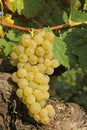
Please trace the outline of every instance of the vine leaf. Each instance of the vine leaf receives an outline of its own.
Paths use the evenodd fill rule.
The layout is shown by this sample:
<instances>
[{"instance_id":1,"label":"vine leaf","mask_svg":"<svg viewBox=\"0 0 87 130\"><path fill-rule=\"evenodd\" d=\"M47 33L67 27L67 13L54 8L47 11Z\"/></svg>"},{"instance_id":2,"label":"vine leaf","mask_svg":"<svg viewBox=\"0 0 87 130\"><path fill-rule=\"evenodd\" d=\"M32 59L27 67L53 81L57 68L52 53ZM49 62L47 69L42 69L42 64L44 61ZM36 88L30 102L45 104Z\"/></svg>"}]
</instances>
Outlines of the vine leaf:
<instances>
[{"instance_id":1,"label":"vine leaf","mask_svg":"<svg viewBox=\"0 0 87 130\"><path fill-rule=\"evenodd\" d=\"M24 0L15 0L11 1L9 0L5 0L5 4L7 5L8 9L12 11L13 12L17 11L19 15L20 13L21 15L21 12L24 8Z\"/></svg>"},{"instance_id":2,"label":"vine leaf","mask_svg":"<svg viewBox=\"0 0 87 130\"><path fill-rule=\"evenodd\" d=\"M36 16L41 9L41 1L43 0L24 0L24 8L22 12L23 15L28 18Z\"/></svg>"},{"instance_id":3,"label":"vine leaf","mask_svg":"<svg viewBox=\"0 0 87 130\"><path fill-rule=\"evenodd\" d=\"M64 66L69 69L70 68L68 56L66 54L66 49L67 51L66 45L60 37L55 36L53 46L54 57L59 61L59 64Z\"/></svg>"},{"instance_id":4,"label":"vine leaf","mask_svg":"<svg viewBox=\"0 0 87 130\"><path fill-rule=\"evenodd\" d=\"M9 30L7 34L6 33L6 37L11 41L18 42L21 40L21 36L20 35L18 36L17 37L13 30Z\"/></svg>"},{"instance_id":5,"label":"vine leaf","mask_svg":"<svg viewBox=\"0 0 87 130\"><path fill-rule=\"evenodd\" d=\"M13 42L7 42L5 39L1 38L0 41L0 48L4 47L2 48L4 48L3 51L4 49L4 54L7 56L11 51L14 44Z\"/></svg>"},{"instance_id":6,"label":"vine leaf","mask_svg":"<svg viewBox=\"0 0 87 130\"><path fill-rule=\"evenodd\" d=\"M87 44L83 44L75 47L74 48L72 52L73 54L78 56L79 62L81 67L86 71L87 71Z\"/></svg>"}]
</instances>

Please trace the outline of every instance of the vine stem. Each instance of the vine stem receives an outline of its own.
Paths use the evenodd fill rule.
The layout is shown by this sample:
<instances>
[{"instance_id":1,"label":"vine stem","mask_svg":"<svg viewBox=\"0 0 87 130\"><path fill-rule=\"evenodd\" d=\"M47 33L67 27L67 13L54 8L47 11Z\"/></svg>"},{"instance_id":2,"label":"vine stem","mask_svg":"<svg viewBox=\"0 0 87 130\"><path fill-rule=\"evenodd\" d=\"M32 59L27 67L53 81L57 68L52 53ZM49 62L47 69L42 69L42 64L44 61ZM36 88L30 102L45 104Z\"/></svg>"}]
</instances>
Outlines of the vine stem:
<instances>
[{"instance_id":1,"label":"vine stem","mask_svg":"<svg viewBox=\"0 0 87 130\"><path fill-rule=\"evenodd\" d=\"M80 22L72 22L68 23L55 26L49 28L52 30L60 30L64 28L72 27L86 24L87 26L87 21L84 21ZM9 24L5 22L0 22L0 25L10 28L12 28L24 31L28 32L32 30L32 28L24 27L15 25ZM35 32L37 32L43 29L44 28L40 29L34 29Z\"/></svg>"}]
</instances>

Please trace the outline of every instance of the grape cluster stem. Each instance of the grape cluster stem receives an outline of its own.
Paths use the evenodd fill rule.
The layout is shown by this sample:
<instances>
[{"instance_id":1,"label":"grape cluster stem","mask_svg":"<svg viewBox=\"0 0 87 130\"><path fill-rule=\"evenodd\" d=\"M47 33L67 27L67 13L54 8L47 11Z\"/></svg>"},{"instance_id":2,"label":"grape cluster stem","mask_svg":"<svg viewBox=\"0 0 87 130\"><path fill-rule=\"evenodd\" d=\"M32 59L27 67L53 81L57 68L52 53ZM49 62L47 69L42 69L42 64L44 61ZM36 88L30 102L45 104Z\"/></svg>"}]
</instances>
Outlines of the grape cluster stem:
<instances>
[{"instance_id":1,"label":"grape cluster stem","mask_svg":"<svg viewBox=\"0 0 87 130\"><path fill-rule=\"evenodd\" d=\"M71 20L71 22L64 24L59 25L50 27L51 30L59 30L65 28L73 27L83 25L87 25L87 21L77 22L72 22ZM5 22L0 22L0 25L10 28L14 28L20 30L28 32L31 31L32 28L24 27L16 25L12 25ZM43 29L44 28L40 29L34 29L35 32L37 32Z\"/></svg>"}]
</instances>

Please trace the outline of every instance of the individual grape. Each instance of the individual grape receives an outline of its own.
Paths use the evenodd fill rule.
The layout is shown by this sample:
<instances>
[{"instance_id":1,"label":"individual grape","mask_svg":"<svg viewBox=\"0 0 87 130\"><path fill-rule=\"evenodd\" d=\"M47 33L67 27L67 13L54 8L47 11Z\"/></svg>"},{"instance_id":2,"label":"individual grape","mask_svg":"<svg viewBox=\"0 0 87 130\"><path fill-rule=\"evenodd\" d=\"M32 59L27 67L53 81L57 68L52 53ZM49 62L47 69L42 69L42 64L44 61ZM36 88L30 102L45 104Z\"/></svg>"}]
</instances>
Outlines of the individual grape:
<instances>
[{"instance_id":1,"label":"individual grape","mask_svg":"<svg viewBox=\"0 0 87 130\"><path fill-rule=\"evenodd\" d=\"M39 73L36 73L34 77L34 81L37 83L41 83L44 82L44 75L42 73L38 72Z\"/></svg>"},{"instance_id":2,"label":"individual grape","mask_svg":"<svg viewBox=\"0 0 87 130\"><path fill-rule=\"evenodd\" d=\"M21 68L19 70L18 68L17 75L19 78L23 78L26 77L27 73L27 71L25 69Z\"/></svg>"},{"instance_id":3,"label":"individual grape","mask_svg":"<svg viewBox=\"0 0 87 130\"><path fill-rule=\"evenodd\" d=\"M51 66L52 68L56 68L60 65L59 64L58 60L54 59L51 61Z\"/></svg>"},{"instance_id":4,"label":"individual grape","mask_svg":"<svg viewBox=\"0 0 87 130\"><path fill-rule=\"evenodd\" d=\"M31 39L28 44L28 48L31 47L29 48L35 49L37 46L37 42L36 44L35 40Z\"/></svg>"},{"instance_id":5,"label":"individual grape","mask_svg":"<svg viewBox=\"0 0 87 130\"><path fill-rule=\"evenodd\" d=\"M46 108L43 108L41 109L39 114L41 118L47 117L48 116L48 112Z\"/></svg>"},{"instance_id":6,"label":"individual grape","mask_svg":"<svg viewBox=\"0 0 87 130\"><path fill-rule=\"evenodd\" d=\"M38 102L34 102L34 103L30 105L30 111L32 114L36 114L40 112L41 108L40 104Z\"/></svg>"},{"instance_id":7,"label":"individual grape","mask_svg":"<svg viewBox=\"0 0 87 130\"><path fill-rule=\"evenodd\" d=\"M19 62L20 62L24 63L28 61L28 56L25 54L23 53L19 55Z\"/></svg>"},{"instance_id":8,"label":"individual grape","mask_svg":"<svg viewBox=\"0 0 87 130\"><path fill-rule=\"evenodd\" d=\"M36 41L38 45L41 45L43 41L43 37L39 34L38 34L34 36L34 40Z\"/></svg>"},{"instance_id":9,"label":"individual grape","mask_svg":"<svg viewBox=\"0 0 87 130\"><path fill-rule=\"evenodd\" d=\"M33 93L33 91L31 87L25 87L23 91L23 93L26 97L27 96Z\"/></svg>"},{"instance_id":10,"label":"individual grape","mask_svg":"<svg viewBox=\"0 0 87 130\"><path fill-rule=\"evenodd\" d=\"M48 124L50 122L50 118L47 116L43 118L41 118L41 123L44 124Z\"/></svg>"},{"instance_id":11,"label":"individual grape","mask_svg":"<svg viewBox=\"0 0 87 130\"><path fill-rule=\"evenodd\" d=\"M44 98L43 94L40 90L36 89L38 90L34 90L33 94L36 98L37 101L42 101Z\"/></svg>"},{"instance_id":12,"label":"individual grape","mask_svg":"<svg viewBox=\"0 0 87 130\"><path fill-rule=\"evenodd\" d=\"M35 99L36 100L34 96L34 95L31 94L26 97L26 102L27 104L31 104L35 103Z\"/></svg>"},{"instance_id":13,"label":"individual grape","mask_svg":"<svg viewBox=\"0 0 87 130\"><path fill-rule=\"evenodd\" d=\"M44 61L44 65L47 67L49 67L51 64L51 60L46 58Z\"/></svg>"},{"instance_id":14,"label":"individual grape","mask_svg":"<svg viewBox=\"0 0 87 130\"><path fill-rule=\"evenodd\" d=\"M39 64L43 63L44 59L43 57L38 57L38 64Z\"/></svg>"},{"instance_id":15,"label":"individual grape","mask_svg":"<svg viewBox=\"0 0 87 130\"><path fill-rule=\"evenodd\" d=\"M33 115L35 116L34 117L35 121L40 122L41 118L38 113Z\"/></svg>"},{"instance_id":16,"label":"individual grape","mask_svg":"<svg viewBox=\"0 0 87 130\"><path fill-rule=\"evenodd\" d=\"M35 73L39 72L39 67L37 65L33 65L31 68L31 72Z\"/></svg>"},{"instance_id":17,"label":"individual grape","mask_svg":"<svg viewBox=\"0 0 87 130\"><path fill-rule=\"evenodd\" d=\"M53 52L51 52L49 53L44 55L45 60L46 58L49 59L53 59Z\"/></svg>"},{"instance_id":18,"label":"individual grape","mask_svg":"<svg viewBox=\"0 0 87 130\"><path fill-rule=\"evenodd\" d=\"M16 60L18 59L18 57L16 53L15 52L11 52L11 56L10 54L11 58L11 59Z\"/></svg>"},{"instance_id":19,"label":"individual grape","mask_svg":"<svg viewBox=\"0 0 87 130\"><path fill-rule=\"evenodd\" d=\"M44 50L48 50L52 49L52 47L51 43L47 40L45 40L44 42L43 40L42 46Z\"/></svg>"},{"instance_id":20,"label":"individual grape","mask_svg":"<svg viewBox=\"0 0 87 130\"><path fill-rule=\"evenodd\" d=\"M44 95L43 99L45 99L45 100L49 98L50 96L49 92L47 91L42 91L43 97Z\"/></svg>"},{"instance_id":21,"label":"individual grape","mask_svg":"<svg viewBox=\"0 0 87 130\"><path fill-rule=\"evenodd\" d=\"M29 34L23 34L22 37L22 44L21 42L22 46L27 47L28 47L29 40L31 39L31 35Z\"/></svg>"},{"instance_id":22,"label":"individual grape","mask_svg":"<svg viewBox=\"0 0 87 130\"><path fill-rule=\"evenodd\" d=\"M49 90L49 85L48 84L44 85L40 84L39 86L38 84L38 89L42 91L45 91Z\"/></svg>"},{"instance_id":23,"label":"individual grape","mask_svg":"<svg viewBox=\"0 0 87 130\"><path fill-rule=\"evenodd\" d=\"M33 81L34 77L34 73L32 72L28 72L26 76L26 79L29 81Z\"/></svg>"},{"instance_id":24,"label":"individual grape","mask_svg":"<svg viewBox=\"0 0 87 130\"><path fill-rule=\"evenodd\" d=\"M44 81L46 81L42 84L48 84L50 81L50 77L48 75L44 75Z\"/></svg>"},{"instance_id":25,"label":"individual grape","mask_svg":"<svg viewBox=\"0 0 87 130\"><path fill-rule=\"evenodd\" d=\"M46 41L47 40L50 41L52 43L54 39L54 34L51 32L47 32L44 37Z\"/></svg>"},{"instance_id":26,"label":"individual grape","mask_svg":"<svg viewBox=\"0 0 87 130\"><path fill-rule=\"evenodd\" d=\"M38 84L32 81L29 82L29 87L31 87L33 89L37 89L38 85Z\"/></svg>"},{"instance_id":27,"label":"individual grape","mask_svg":"<svg viewBox=\"0 0 87 130\"><path fill-rule=\"evenodd\" d=\"M23 88L28 87L28 83L27 79L23 78L21 78L20 80L19 78L18 84L19 88L25 89Z\"/></svg>"},{"instance_id":28,"label":"individual grape","mask_svg":"<svg viewBox=\"0 0 87 130\"><path fill-rule=\"evenodd\" d=\"M23 96L23 90L20 88L18 88L16 92L16 95L20 98L24 97Z\"/></svg>"},{"instance_id":29,"label":"individual grape","mask_svg":"<svg viewBox=\"0 0 87 130\"><path fill-rule=\"evenodd\" d=\"M39 56L43 57L44 55L44 49L40 46L38 46L35 51L35 53L38 57Z\"/></svg>"},{"instance_id":30,"label":"individual grape","mask_svg":"<svg viewBox=\"0 0 87 130\"><path fill-rule=\"evenodd\" d=\"M37 56L35 55L31 55L29 58L29 64L33 65L37 64Z\"/></svg>"},{"instance_id":31,"label":"individual grape","mask_svg":"<svg viewBox=\"0 0 87 130\"><path fill-rule=\"evenodd\" d=\"M24 47L21 45L19 45L15 47L15 52L18 56L19 55L24 53Z\"/></svg>"},{"instance_id":32,"label":"individual grape","mask_svg":"<svg viewBox=\"0 0 87 130\"><path fill-rule=\"evenodd\" d=\"M17 67L18 69L23 68L24 64L25 63L18 62Z\"/></svg>"},{"instance_id":33,"label":"individual grape","mask_svg":"<svg viewBox=\"0 0 87 130\"><path fill-rule=\"evenodd\" d=\"M54 73L54 69L52 67L48 67L46 70L46 74L48 75L52 75Z\"/></svg>"},{"instance_id":34,"label":"individual grape","mask_svg":"<svg viewBox=\"0 0 87 130\"><path fill-rule=\"evenodd\" d=\"M48 112L49 117L54 117L55 113L55 110L52 105L46 105L46 108Z\"/></svg>"},{"instance_id":35,"label":"individual grape","mask_svg":"<svg viewBox=\"0 0 87 130\"><path fill-rule=\"evenodd\" d=\"M17 60L14 60L10 59L10 62L12 66L17 66L18 62L18 58Z\"/></svg>"},{"instance_id":36,"label":"individual grape","mask_svg":"<svg viewBox=\"0 0 87 130\"><path fill-rule=\"evenodd\" d=\"M17 83L19 81L19 77L18 79L16 72L14 72L11 77L13 82Z\"/></svg>"},{"instance_id":37,"label":"individual grape","mask_svg":"<svg viewBox=\"0 0 87 130\"><path fill-rule=\"evenodd\" d=\"M30 56L34 54L34 49L29 47L25 49L25 54L28 56Z\"/></svg>"},{"instance_id":38,"label":"individual grape","mask_svg":"<svg viewBox=\"0 0 87 130\"><path fill-rule=\"evenodd\" d=\"M23 68L27 70L27 72L30 72L31 71L31 67L33 67L28 63L24 63L24 64Z\"/></svg>"},{"instance_id":39,"label":"individual grape","mask_svg":"<svg viewBox=\"0 0 87 130\"><path fill-rule=\"evenodd\" d=\"M43 107L47 104L46 103L45 100L42 100L38 102L42 108Z\"/></svg>"},{"instance_id":40,"label":"individual grape","mask_svg":"<svg viewBox=\"0 0 87 130\"><path fill-rule=\"evenodd\" d=\"M46 68L44 64L38 64L38 66L40 73L43 73L44 75Z\"/></svg>"},{"instance_id":41,"label":"individual grape","mask_svg":"<svg viewBox=\"0 0 87 130\"><path fill-rule=\"evenodd\" d=\"M46 33L43 29L42 31L38 32L38 36L39 35L42 37L44 37Z\"/></svg>"}]
</instances>

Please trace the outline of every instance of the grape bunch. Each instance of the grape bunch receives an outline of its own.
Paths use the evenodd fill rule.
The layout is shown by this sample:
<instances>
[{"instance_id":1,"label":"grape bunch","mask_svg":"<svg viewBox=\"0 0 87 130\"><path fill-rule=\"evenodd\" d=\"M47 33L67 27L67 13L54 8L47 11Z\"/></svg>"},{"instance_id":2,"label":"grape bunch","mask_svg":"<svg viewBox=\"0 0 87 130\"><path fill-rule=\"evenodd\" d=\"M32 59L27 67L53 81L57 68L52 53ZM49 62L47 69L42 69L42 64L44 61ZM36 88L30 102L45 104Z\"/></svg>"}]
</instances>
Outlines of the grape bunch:
<instances>
[{"instance_id":1,"label":"grape bunch","mask_svg":"<svg viewBox=\"0 0 87 130\"><path fill-rule=\"evenodd\" d=\"M55 111L52 105L48 104L46 104L46 101L49 97L49 83L50 79L49 75L52 75L54 71L54 68L57 68L59 65L58 61L53 57L53 52L52 48L53 44L54 36L53 32L49 32L41 31L37 33L33 36L32 38L30 34L23 34L21 42L17 45L13 46L13 48L10 57L10 61L13 66L17 66L18 70L12 74L12 80L16 83L18 84L18 88L16 92L17 95L27 107L29 111L29 115L35 119L38 123L47 124L50 122L50 118L54 117L55 113Z\"/></svg>"}]
</instances>

